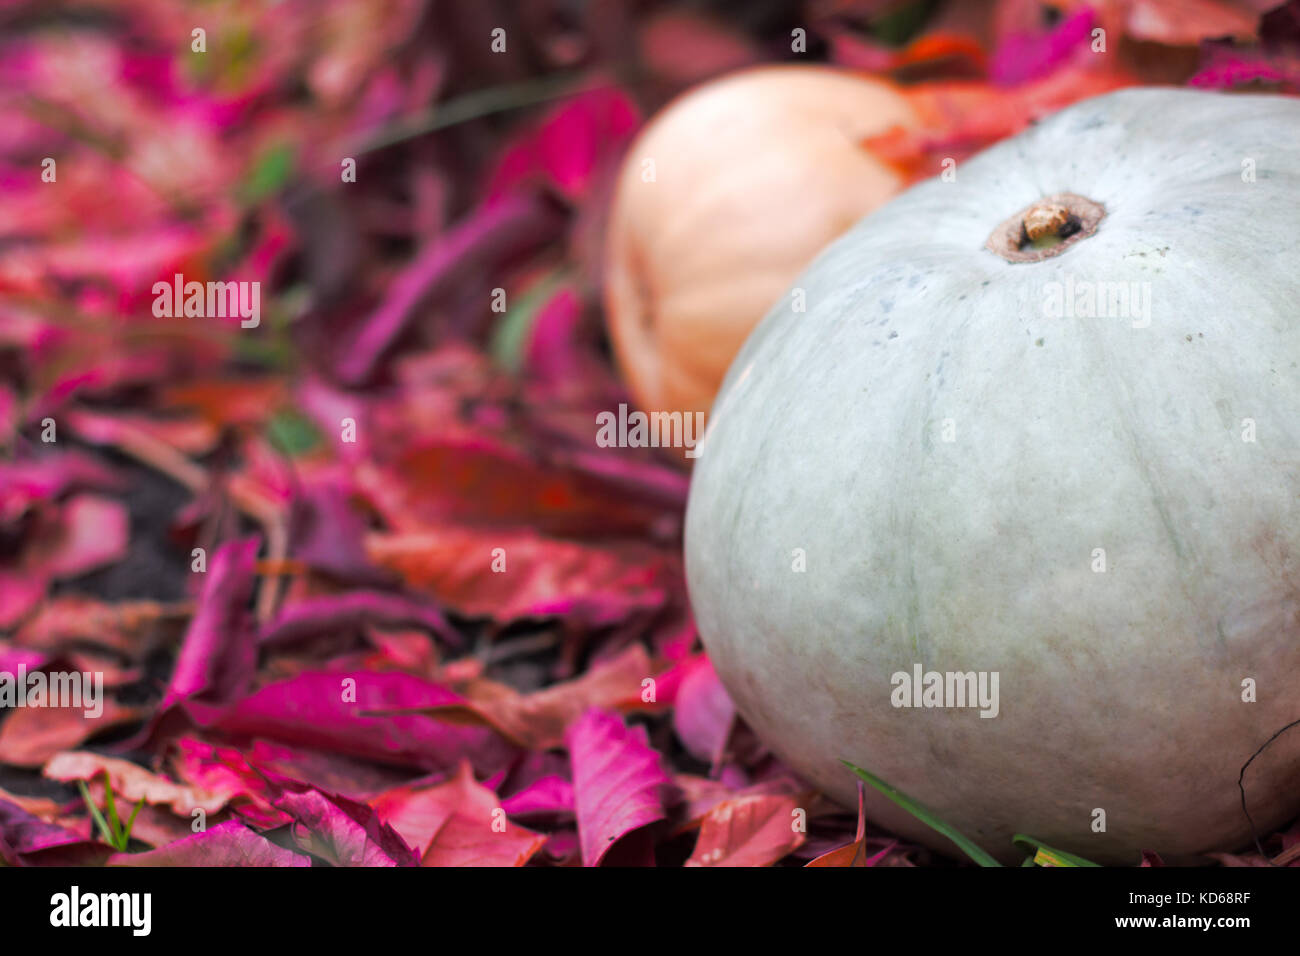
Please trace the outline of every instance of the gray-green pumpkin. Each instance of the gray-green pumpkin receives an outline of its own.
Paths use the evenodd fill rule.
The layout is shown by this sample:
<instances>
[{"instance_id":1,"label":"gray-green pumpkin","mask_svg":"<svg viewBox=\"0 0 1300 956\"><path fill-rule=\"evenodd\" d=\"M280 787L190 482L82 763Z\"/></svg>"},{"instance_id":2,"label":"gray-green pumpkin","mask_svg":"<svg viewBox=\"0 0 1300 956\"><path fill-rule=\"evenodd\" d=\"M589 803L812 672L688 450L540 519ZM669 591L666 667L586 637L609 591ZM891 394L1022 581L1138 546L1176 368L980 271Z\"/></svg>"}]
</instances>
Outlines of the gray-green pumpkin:
<instances>
[{"instance_id":1,"label":"gray-green pumpkin","mask_svg":"<svg viewBox=\"0 0 1300 956\"><path fill-rule=\"evenodd\" d=\"M1243 763L1300 712L1300 100L1274 96L1138 88L1083 102L892 201L822 252L752 335L726 376L693 475L686 527L686 563L692 601L706 649L744 717L766 743L816 785L851 807L857 784L841 758L876 773L1006 860L1016 831L1099 861L1135 863L1143 847L1179 859L1250 842L1237 779ZM1300 811L1300 727L1270 745L1245 774L1247 806L1261 834ZM970 706L897 706L917 666L925 673L998 675L997 716ZM885 826L951 851L952 845L870 790L867 814Z\"/></svg>"}]
</instances>

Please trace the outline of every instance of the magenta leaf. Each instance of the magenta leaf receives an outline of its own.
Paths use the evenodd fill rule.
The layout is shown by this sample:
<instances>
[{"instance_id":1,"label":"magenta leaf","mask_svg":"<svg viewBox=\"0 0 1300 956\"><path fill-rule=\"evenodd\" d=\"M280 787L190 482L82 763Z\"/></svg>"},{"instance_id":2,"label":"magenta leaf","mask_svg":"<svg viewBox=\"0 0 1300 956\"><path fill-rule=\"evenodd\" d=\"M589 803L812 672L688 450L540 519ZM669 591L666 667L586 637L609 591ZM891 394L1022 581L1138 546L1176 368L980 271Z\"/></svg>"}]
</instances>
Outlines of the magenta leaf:
<instances>
[{"instance_id":1,"label":"magenta leaf","mask_svg":"<svg viewBox=\"0 0 1300 956\"><path fill-rule=\"evenodd\" d=\"M676 693L673 714L674 730L688 751L699 760L711 763L718 762L729 737L735 717L734 705L707 657L702 655L685 665L688 669Z\"/></svg>"},{"instance_id":2,"label":"magenta leaf","mask_svg":"<svg viewBox=\"0 0 1300 956\"><path fill-rule=\"evenodd\" d=\"M672 782L661 765L659 754L650 747L644 727L628 728L618 716L593 708L566 733L566 745L572 761L574 798L584 867L598 865L616 843L630 832L665 818L664 796Z\"/></svg>"},{"instance_id":3,"label":"magenta leaf","mask_svg":"<svg viewBox=\"0 0 1300 956\"><path fill-rule=\"evenodd\" d=\"M120 853L108 858L107 866L166 867L219 866L224 867L298 867L311 865L310 858L274 844L237 821L231 820L219 824L208 830L144 853Z\"/></svg>"},{"instance_id":4,"label":"magenta leaf","mask_svg":"<svg viewBox=\"0 0 1300 956\"><path fill-rule=\"evenodd\" d=\"M569 780L557 775L551 775L537 779L520 791L502 800L501 805L508 816L517 817L544 816L571 819L574 807L574 789Z\"/></svg>"},{"instance_id":5,"label":"magenta leaf","mask_svg":"<svg viewBox=\"0 0 1300 956\"><path fill-rule=\"evenodd\" d=\"M302 792L284 792L273 804L294 819L293 832L295 840L302 849L337 866L420 866L419 855L411 849L393 827L383 822L373 808L337 795L331 795L313 789Z\"/></svg>"},{"instance_id":6,"label":"magenta leaf","mask_svg":"<svg viewBox=\"0 0 1300 956\"><path fill-rule=\"evenodd\" d=\"M20 865L20 856L49 848L83 842L84 838L74 832L59 826L45 822L8 800L0 799L0 858L11 865Z\"/></svg>"},{"instance_id":7,"label":"magenta leaf","mask_svg":"<svg viewBox=\"0 0 1300 956\"><path fill-rule=\"evenodd\" d=\"M255 537L228 542L213 555L195 614L186 633L161 710L165 710L180 701L196 696L217 700L231 699L242 691L254 669L256 661L255 639L247 607L252 592L256 558L261 541Z\"/></svg>"},{"instance_id":8,"label":"magenta leaf","mask_svg":"<svg viewBox=\"0 0 1300 956\"><path fill-rule=\"evenodd\" d=\"M370 715L379 711L398 711L445 706L462 702L460 697L437 684L400 672L349 671L345 672L309 672L264 687L227 710L207 715L218 729L382 762L451 773L465 757L483 774L504 767L515 750L493 731L482 727L455 726L421 714Z\"/></svg>"},{"instance_id":9,"label":"magenta leaf","mask_svg":"<svg viewBox=\"0 0 1300 956\"><path fill-rule=\"evenodd\" d=\"M272 625L260 636L261 645L279 647L290 646L341 629L356 628L366 624L389 627L418 626L433 632L454 648L461 646L464 642L436 605L429 602L377 591L353 591L347 593L303 600L287 606Z\"/></svg>"},{"instance_id":10,"label":"magenta leaf","mask_svg":"<svg viewBox=\"0 0 1300 956\"><path fill-rule=\"evenodd\" d=\"M444 293L467 274L481 274L532 249L553 236L558 223L555 213L540 202L512 197L471 214L469 218L427 245L391 284L388 295L341 350L336 372L345 384L356 385L371 377L381 359L418 313L419 305Z\"/></svg>"}]
</instances>

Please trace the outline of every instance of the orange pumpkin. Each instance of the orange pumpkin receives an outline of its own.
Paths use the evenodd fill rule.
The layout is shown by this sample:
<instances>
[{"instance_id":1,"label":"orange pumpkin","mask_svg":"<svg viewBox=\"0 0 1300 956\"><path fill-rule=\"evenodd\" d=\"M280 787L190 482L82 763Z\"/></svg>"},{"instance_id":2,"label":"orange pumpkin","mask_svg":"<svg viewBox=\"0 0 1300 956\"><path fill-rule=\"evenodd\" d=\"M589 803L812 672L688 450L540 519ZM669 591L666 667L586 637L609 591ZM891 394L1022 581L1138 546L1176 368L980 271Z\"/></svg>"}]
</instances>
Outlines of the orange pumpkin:
<instances>
[{"instance_id":1,"label":"orange pumpkin","mask_svg":"<svg viewBox=\"0 0 1300 956\"><path fill-rule=\"evenodd\" d=\"M903 185L900 176L862 145L864 140L898 126L910 128L916 123L907 99L888 83L822 66L767 66L733 74L687 92L654 118L629 149L616 190L607 240L606 315L615 355L634 398L645 411L708 411L726 370L748 334L819 250L866 214L893 196Z\"/></svg>"}]
</instances>

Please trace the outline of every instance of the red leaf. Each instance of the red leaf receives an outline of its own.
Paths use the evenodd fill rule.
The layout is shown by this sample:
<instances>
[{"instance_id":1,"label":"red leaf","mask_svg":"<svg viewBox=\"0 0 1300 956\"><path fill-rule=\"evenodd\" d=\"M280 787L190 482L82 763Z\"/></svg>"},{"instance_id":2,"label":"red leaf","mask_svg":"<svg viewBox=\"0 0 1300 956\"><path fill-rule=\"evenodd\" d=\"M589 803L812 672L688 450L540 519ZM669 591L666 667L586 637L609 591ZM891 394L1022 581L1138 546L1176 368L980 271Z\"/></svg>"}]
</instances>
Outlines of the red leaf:
<instances>
[{"instance_id":1,"label":"red leaf","mask_svg":"<svg viewBox=\"0 0 1300 956\"><path fill-rule=\"evenodd\" d=\"M1251 13L1229 3L1216 0L1129 0L1124 26L1125 33L1132 38L1173 46L1195 46L1203 40L1225 37L1248 39L1255 34L1256 21Z\"/></svg>"},{"instance_id":2,"label":"red leaf","mask_svg":"<svg viewBox=\"0 0 1300 956\"><path fill-rule=\"evenodd\" d=\"M762 55L741 31L686 10L666 10L651 17L640 30L640 54L649 69L678 86L686 86L760 62Z\"/></svg>"},{"instance_id":3,"label":"red leaf","mask_svg":"<svg viewBox=\"0 0 1300 956\"><path fill-rule=\"evenodd\" d=\"M428 713L445 718L459 716L462 720L479 721L493 727L509 739L531 749L546 749L561 746L570 730L592 708L610 709L636 706L641 703L642 682L650 676L651 665L644 648L636 643L613 659L596 664L586 673L572 680L556 684L530 694L521 694L507 685L481 678L469 681L460 689L464 699L429 709Z\"/></svg>"},{"instance_id":4,"label":"red leaf","mask_svg":"<svg viewBox=\"0 0 1300 956\"><path fill-rule=\"evenodd\" d=\"M558 454L545 464L488 434L446 431L414 443L403 443L390 466L359 464L355 474L359 490L369 497L394 531L425 531L449 522L499 528L530 527L542 535L606 537L623 534L645 537L664 525L664 501L629 496L629 486L637 479L662 485L664 496L674 495L673 506L680 507L687 485L685 478L646 470L646 475L629 475L615 464L619 456L606 455L606 475L577 461L565 463ZM593 451L587 458L600 458Z\"/></svg>"},{"instance_id":5,"label":"red leaf","mask_svg":"<svg viewBox=\"0 0 1300 956\"><path fill-rule=\"evenodd\" d=\"M889 842L884 848L869 856L866 847L866 839L862 838L854 842L822 854L805 865L809 867L874 867L896 848L896 842Z\"/></svg>"},{"instance_id":6,"label":"red leaf","mask_svg":"<svg viewBox=\"0 0 1300 956\"><path fill-rule=\"evenodd\" d=\"M635 611L655 609L665 602L678 571L677 561L662 551L632 543L599 547L544 537L530 531L482 530L443 524L425 531L395 535L371 535L366 546L373 562L398 572L410 586L430 591L441 601L470 617L489 617L502 623L525 618L564 617L594 628L618 623Z\"/></svg>"},{"instance_id":7,"label":"red leaf","mask_svg":"<svg viewBox=\"0 0 1300 956\"><path fill-rule=\"evenodd\" d=\"M387 297L342 346L336 374L345 384L358 384L370 378L382 357L407 328L421 304L444 292L467 274L487 274L501 263L530 250L551 237L558 223L554 213L539 202L514 197L476 212L448 232L440 235L417 254L415 260L390 283Z\"/></svg>"},{"instance_id":8,"label":"red leaf","mask_svg":"<svg viewBox=\"0 0 1300 956\"><path fill-rule=\"evenodd\" d=\"M991 72L994 82L1003 85L1012 85L1043 77L1081 53L1087 54L1089 41L1096 14L1091 8L1082 7L1050 29L1034 28L1030 30L1007 33L1001 39L991 65Z\"/></svg>"},{"instance_id":9,"label":"red leaf","mask_svg":"<svg viewBox=\"0 0 1300 956\"><path fill-rule=\"evenodd\" d=\"M0 762L23 767L39 767L56 754L76 747L102 731L137 720L143 712L139 709L118 704L112 698L103 698L102 713L97 717L88 717L81 707L26 707L14 709L0 725Z\"/></svg>"},{"instance_id":10,"label":"red leaf","mask_svg":"<svg viewBox=\"0 0 1300 956\"><path fill-rule=\"evenodd\" d=\"M806 835L793 828L798 803L795 797L786 795L752 795L727 800L713 809L704 818L694 852L686 866L770 866L802 844Z\"/></svg>"}]
</instances>

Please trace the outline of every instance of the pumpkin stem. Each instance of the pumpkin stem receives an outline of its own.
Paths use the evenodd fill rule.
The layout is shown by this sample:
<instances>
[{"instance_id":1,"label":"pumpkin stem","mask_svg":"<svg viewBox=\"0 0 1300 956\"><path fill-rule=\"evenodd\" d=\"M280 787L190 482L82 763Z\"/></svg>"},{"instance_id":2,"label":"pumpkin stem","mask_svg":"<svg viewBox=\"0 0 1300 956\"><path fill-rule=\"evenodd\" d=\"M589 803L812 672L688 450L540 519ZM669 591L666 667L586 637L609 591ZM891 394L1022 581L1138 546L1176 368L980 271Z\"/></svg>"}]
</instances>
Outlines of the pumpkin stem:
<instances>
[{"instance_id":1,"label":"pumpkin stem","mask_svg":"<svg viewBox=\"0 0 1300 956\"><path fill-rule=\"evenodd\" d=\"M1073 217L1066 206L1057 202L1042 201L1031 206L1024 216L1022 224L1026 237L1030 241L1035 241L1048 236L1064 237L1064 229Z\"/></svg>"},{"instance_id":2,"label":"pumpkin stem","mask_svg":"<svg viewBox=\"0 0 1300 956\"><path fill-rule=\"evenodd\" d=\"M1037 201L1004 221L990 235L985 246L1010 262L1034 262L1057 255L1076 242L1091 235L1105 215L1104 206L1074 193L1059 193Z\"/></svg>"}]
</instances>

